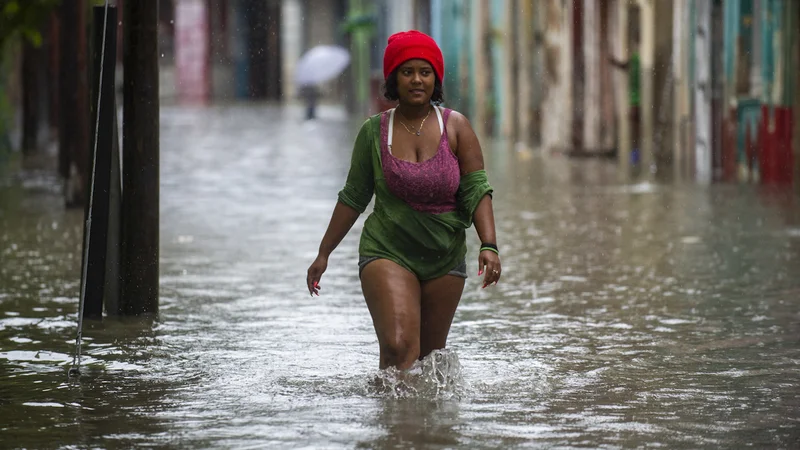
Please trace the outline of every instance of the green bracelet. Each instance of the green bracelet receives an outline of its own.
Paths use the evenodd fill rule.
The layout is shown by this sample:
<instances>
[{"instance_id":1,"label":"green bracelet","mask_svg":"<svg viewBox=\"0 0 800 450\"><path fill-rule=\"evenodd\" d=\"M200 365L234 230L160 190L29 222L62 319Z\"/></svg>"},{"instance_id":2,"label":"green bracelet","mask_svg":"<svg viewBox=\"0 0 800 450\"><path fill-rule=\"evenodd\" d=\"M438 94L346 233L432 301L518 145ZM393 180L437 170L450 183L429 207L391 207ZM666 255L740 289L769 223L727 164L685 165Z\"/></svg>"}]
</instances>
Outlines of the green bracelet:
<instances>
[{"instance_id":1,"label":"green bracelet","mask_svg":"<svg viewBox=\"0 0 800 450\"><path fill-rule=\"evenodd\" d=\"M491 251L495 253L499 256L499 252L497 249L490 247L481 247L480 250L481 252L487 250Z\"/></svg>"}]
</instances>

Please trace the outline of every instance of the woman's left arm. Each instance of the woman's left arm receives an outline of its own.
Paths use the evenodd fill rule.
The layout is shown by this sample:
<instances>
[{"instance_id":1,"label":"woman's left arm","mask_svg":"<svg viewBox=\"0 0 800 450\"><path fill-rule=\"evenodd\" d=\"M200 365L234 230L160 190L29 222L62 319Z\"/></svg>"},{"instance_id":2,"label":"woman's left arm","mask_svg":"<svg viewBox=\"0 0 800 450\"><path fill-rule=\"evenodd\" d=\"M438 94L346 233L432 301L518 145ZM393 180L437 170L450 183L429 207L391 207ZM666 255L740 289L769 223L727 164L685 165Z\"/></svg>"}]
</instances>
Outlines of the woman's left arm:
<instances>
[{"instance_id":1,"label":"woman's left arm","mask_svg":"<svg viewBox=\"0 0 800 450\"><path fill-rule=\"evenodd\" d=\"M458 158L462 177L463 175L479 170L484 170L484 161L479 141L467 118L459 113L453 112L450 116L453 120L456 133L456 154ZM482 244L488 244L497 245L495 225L493 212L492 197L487 194L480 201L474 213L473 220L478 236ZM493 283L497 283L501 274L501 265L499 255L496 251L482 249L479 253L479 276L485 272L483 288Z\"/></svg>"}]
</instances>

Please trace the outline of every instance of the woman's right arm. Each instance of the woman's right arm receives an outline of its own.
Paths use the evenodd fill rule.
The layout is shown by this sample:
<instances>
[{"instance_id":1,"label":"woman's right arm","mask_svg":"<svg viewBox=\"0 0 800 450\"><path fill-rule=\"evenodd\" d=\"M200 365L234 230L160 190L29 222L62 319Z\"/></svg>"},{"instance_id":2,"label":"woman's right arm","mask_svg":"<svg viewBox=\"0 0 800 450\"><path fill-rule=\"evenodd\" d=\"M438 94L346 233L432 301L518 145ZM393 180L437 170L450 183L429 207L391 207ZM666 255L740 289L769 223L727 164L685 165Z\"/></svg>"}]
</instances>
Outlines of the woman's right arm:
<instances>
[{"instance_id":1,"label":"woman's right arm","mask_svg":"<svg viewBox=\"0 0 800 450\"><path fill-rule=\"evenodd\" d=\"M342 241L371 200L374 192L374 179L372 165L372 141L369 120L362 127L355 141L350 168L345 186L339 193L337 202L327 229L320 244L317 257L308 270L307 279L308 289L312 296L319 293L319 282L326 269L329 256Z\"/></svg>"},{"instance_id":2,"label":"woman's right arm","mask_svg":"<svg viewBox=\"0 0 800 450\"><path fill-rule=\"evenodd\" d=\"M352 227L360 215L359 211L337 200L330 222L319 247L318 257L323 257L327 259L340 243Z\"/></svg>"}]
</instances>

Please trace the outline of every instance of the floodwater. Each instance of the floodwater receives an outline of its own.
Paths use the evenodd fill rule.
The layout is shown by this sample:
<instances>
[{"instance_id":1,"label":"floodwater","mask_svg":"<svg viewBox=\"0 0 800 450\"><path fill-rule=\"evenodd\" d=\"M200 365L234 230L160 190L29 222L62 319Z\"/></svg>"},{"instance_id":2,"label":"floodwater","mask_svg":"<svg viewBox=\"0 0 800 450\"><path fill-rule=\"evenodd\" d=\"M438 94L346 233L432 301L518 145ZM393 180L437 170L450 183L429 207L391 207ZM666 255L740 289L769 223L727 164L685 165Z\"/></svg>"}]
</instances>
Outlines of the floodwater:
<instances>
[{"instance_id":1,"label":"floodwater","mask_svg":"<svg viewBox=\"0 0 800 450\"><path fill-rule=\"evenodd\" d=\"M445 352L435 354L406 376L378 372L378 345L358 284L356 250L362 218L330 259L321 297L310 297L303 283L348 168L350 147L357 125L326 109L315 124L301 124L302 110L262 106L219 106L208 109L168 107L162 109L161 186L161 311L157 319L111 319L85 323L83 373L78 382L67 380L76 333L82 234L82 213L62 209L58 182L50 172L3 172L0 186L0 446L11 448L534 448L799 448L800 434L800 201L791 193L747 186L620 182L610 162L542 157L502 145L483 142L495 194L495 210L505 275L500 285L481 291L477 275L470 276ZM469 269L476 273L475 235L470 233Z\"/></svg>"}]
</instances>

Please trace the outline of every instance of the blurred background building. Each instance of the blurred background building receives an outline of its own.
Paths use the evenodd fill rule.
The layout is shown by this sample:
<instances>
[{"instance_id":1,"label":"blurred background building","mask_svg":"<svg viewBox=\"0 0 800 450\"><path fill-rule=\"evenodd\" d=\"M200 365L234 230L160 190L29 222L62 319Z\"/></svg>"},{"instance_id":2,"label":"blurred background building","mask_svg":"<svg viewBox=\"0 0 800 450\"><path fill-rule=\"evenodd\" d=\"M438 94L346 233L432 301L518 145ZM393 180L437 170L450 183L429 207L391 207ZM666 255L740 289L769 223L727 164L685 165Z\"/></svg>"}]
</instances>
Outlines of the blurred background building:
<instances>
[{"instance_id":1,"label":"blurred background building","mask_svg":"<svg viewBox=\"0 0 800 450\"><path fill-rule=\"evenodd\" d=\"M520 148L580 155L616 155L622 163L686 174L702 182L727 181L790 183L800 180L800 131L797 118L800 53L800 2L791 0L188 0L160 0L161 97L166 101L208 103L258 100L287 103L298 101L298 90L292 80L295 65L304 52L317 45L334 44L350 49L352 62L340 78L323 86L324 102L340 105L356 119L393 106L381 97L383 48L390 33L413 28L429 33L440 43L446 61L445 104L466 114L481 135L511 142ZM5 111L7 141L19 147L25 95L23 70L32 75L43 110L56 111L57 97L52 88L59 73L59 33L71 8L87 7L89 0L74 0L54 10L42 24L43 46L5 43L2 77ZM55 112L37 119L58 124ZM26 52L39 55L26 67ZM85 56L72 64L86 64Z\"/></svg>"}]
</instances>

